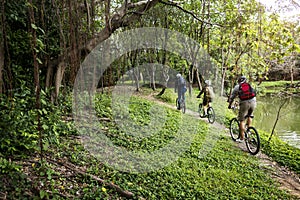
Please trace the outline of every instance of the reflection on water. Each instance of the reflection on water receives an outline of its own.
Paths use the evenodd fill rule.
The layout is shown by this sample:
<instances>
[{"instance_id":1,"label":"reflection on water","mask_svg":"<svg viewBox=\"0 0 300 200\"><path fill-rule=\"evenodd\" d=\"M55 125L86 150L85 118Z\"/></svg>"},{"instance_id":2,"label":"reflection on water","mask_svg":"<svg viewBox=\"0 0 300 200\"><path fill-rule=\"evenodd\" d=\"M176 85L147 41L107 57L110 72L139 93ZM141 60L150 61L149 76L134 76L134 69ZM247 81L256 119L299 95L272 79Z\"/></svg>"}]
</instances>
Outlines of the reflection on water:
<instances>
[{"instance_id":1,"label":"reflection on water","mask_svg":"<svg viewBox=\"0 0 300 200\"><path fill-rule=\"evenodd\" d=\"M280 138L284 141L290 144L290 145L295 146L299 148L300 148L299 143L300 145L300 136L298 132L298 135L296 131L284 131L286 132L281 132L280 134Z\"/></svg>"},{"instance_id":2,"label":"reflection on water","mask_svg":"<svg viewBox=\"0 0 300 200\"><path fill-rule=\"evenodd\" d=\"M289 98L284 105L280 113L280 117L276 126L275 130L279 137L284 141L295 147L300 148L300 98L298 97ZM275 97L264 97L262 98L258 98L257 104L257 108L255 112L254 126L265 131L271 132L272 129L276 120L277 115L279 108L285 101L283 98Z\"/></svg>"}]
</instances>

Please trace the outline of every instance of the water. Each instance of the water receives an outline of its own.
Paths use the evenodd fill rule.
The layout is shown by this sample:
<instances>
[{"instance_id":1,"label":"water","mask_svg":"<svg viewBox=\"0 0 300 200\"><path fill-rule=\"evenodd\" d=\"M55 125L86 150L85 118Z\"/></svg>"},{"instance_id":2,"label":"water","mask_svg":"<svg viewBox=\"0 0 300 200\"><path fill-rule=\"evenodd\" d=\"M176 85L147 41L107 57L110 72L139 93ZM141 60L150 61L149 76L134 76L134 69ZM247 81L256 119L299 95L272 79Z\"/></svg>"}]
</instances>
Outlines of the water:
<instances>
[{"instance_id":1,"label":"water","mask_svg":"<svg viewBox=\"0 0 300 200\"><path fill-rule=\"evenodd\" d=\"M280 106L285 102L285 103L280 112L280 116L275 129L275 133L284 141L295 147L300 148L300 97L292 97L288 98L286 102L283 98L277 97L273 97L263 97L257 98L257 107L255 111L254 126L260 129L271 133L273 127L276 120L278 111Z\"/></svg>"}]
</instances>

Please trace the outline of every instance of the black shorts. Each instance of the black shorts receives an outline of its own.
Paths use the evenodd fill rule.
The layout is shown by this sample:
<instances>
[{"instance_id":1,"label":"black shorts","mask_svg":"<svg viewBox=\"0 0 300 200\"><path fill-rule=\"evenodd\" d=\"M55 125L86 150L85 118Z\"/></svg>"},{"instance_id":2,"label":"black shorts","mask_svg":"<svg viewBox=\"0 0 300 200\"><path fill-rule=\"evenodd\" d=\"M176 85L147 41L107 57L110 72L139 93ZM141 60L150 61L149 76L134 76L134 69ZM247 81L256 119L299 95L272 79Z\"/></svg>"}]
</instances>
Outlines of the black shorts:
<instances>
[{"instance_id":1,"label":"black shorts","mask_svg":"<svg viewBox=\"0 0 300 200\"><path fill-rule=\"evenodd\" d=\"M212 103L212 99L210 98L207 98L203 99L203 106L207 106L211 101Z\"/></svg>"}]
</instances>

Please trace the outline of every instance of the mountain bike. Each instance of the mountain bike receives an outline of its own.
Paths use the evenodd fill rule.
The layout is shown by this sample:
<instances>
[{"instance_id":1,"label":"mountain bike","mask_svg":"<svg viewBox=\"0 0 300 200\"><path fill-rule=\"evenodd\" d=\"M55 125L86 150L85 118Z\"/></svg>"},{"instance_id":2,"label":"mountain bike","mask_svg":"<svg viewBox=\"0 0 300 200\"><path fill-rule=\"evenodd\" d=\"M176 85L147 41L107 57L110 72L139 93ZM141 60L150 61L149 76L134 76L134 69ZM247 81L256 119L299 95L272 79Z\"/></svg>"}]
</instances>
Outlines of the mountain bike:
<instances>
[{"instance_id":1,"label":"mountain bike","mask_svg":"<svg viewBox=\"0 0 300 200\"><path fill-rule=\"evenodd\" d=\"M181 109L182 113L185 113L186 111L186 107L185 96L182 96L180 100L180 103L178 100L178 98L176 98L176 106L178 109L178 106L180 111ZM178 102L179 103L179 107L178 104Z\"/></svg>"},{"instance_id":2,"label":"mountain bike","mask_svg":"<svg viewBox=\"0 0 300 200\"><path fill-rule=\"evenodd\" d=\"M206 118L207 116L209 123L213 124L211 123L214 123L215 119L215 114L214 110L210 105L207 109L207 113L205 116L204 108L202 103L199 103L198 110L200 118Z\"/></svg>"},{"instance_id":3,"label":"mountain bike","mask_svg":"<svg viewBox=\"0 0 300 200\"><path fill-rule=\"evenodd\" d=\"M250 127L246 124L244 136L246 146L250 154L255 155L259 152L260 148L260 137L257 131L254 127ZM235 141L240 138L240 134L239 127L240 123L236 117L235 117L230 120L230 134L233 141ZM245 118L246 122L249 116L247 115Z\"/></svg>"}]
</instances>

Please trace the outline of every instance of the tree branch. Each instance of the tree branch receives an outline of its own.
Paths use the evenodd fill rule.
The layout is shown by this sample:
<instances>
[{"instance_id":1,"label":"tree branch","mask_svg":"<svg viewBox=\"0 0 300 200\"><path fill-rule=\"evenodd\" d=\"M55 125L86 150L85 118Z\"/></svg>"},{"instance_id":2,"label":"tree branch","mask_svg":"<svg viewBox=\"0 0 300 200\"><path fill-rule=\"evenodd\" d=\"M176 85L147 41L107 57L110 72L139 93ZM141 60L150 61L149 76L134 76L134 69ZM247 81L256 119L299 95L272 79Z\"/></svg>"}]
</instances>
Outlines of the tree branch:
<instances>
[{"instance_id":1,"label":"tree branch","mask_svg":"<svg viewBox=\"0 0 300 200\"><path fill-rule=\"evenodd\" d=\"M286 103L288 99L287 98L280 104L277 114L276 119L273 126L271 134L268 140L268 142L270 142L272 138L273 134L274 136L276 126L280 117L280 114L281 110Z\"/></svg>"},{"instance_id":2,"label":"tree branch","mask_svg":"<svg viewBox=\"0 0 300 200\"><path fill-rule=\"evenodd\" d=\"M203 20L198 17L192 12L183 8L184 7L179 6L178 3L173 2L169 1L165 2L167 1L159 0L159 2L165 5L173 6L190 15L195 19L198 21L199 21L206 24L213 25L211 26L216 25L221 27L225 27L223 25L219 24L215 23L217 24L210 23L212 22L208 22L204 20Z\"/></svg>"},{"instance_id":3,"label":"tree branch","mask_svg":"<svg viewBox=\"0 0 300 200\"><path fill-rule=\"evenodd\" d=\"M71 163L65 161L63 162L55 160L54 160L51 158L47 157L48 162L49 162L56 165L58 164L63 166L74 172L83 176L87 176L96 181L114 190L124 197L129 198L133 198L134 196L134 194L133 193L129 191L123 190L117 185L111 182L108 182L94 175L88 173L80 169L75 165Z\"/></svg>"},{"instance_id":4,"label":"tree branch","mask_svg":"<svg viewBox=\"0 0 300 200\"><path fill-rule=\"evenodd\" d=\"M94 38L89 41L85 48L89 53L98 44L106 39L119 28L128 26L130 24L141 17L142 14L156 5L159 1L160 0L146 0L144 1L140 1L136 3L129 3L122 6L115 14L111 16L109 22L104 29L97 34L96 34ZM134 11L130 12L127 11L130 9L135 9ZM127 8L127 10L124 9ZM124 17L127 16L129 17Z\"/></svg>"}]
</instances>

